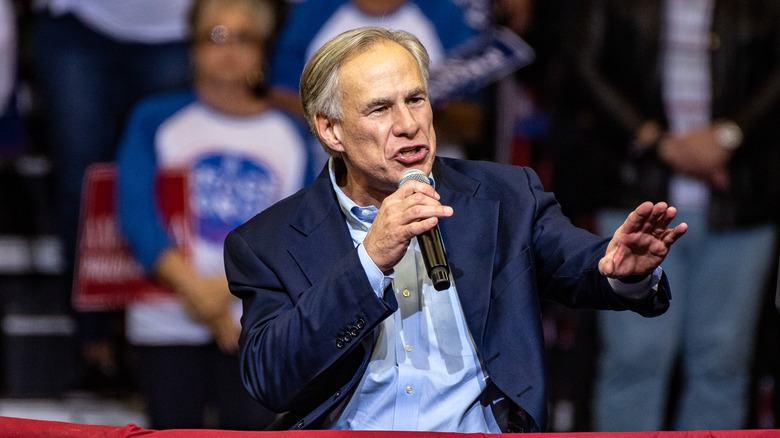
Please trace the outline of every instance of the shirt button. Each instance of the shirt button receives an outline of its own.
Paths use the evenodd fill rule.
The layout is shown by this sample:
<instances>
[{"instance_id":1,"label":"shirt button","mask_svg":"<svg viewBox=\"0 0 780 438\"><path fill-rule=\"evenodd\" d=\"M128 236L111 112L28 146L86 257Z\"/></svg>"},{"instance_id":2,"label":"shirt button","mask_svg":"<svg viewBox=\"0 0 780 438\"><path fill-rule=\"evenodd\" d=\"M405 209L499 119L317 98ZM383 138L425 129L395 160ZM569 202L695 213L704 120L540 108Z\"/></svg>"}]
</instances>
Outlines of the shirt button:
<instances>
[{"instance_id":1,"label":"shirt button","mask_svg":"<svg viewBox=\"0 0 780 438\"><path fill-rule=\"evenodd\" d=\"M407 394L411 394L413 391L413 389L411 385L408 385L405 390Z\"/></svg>"},{"instance_id":2,"label":"shirt button","mask_svg":"<svg viewBox=\"0 0 780 438\"><path fill-rule=\"evenodd\" d=\"M413 349L412 348L408 343L407 345L404 346L406 347L404 347L407 352L409 352Z\"/></svg>"},{"instance_id":3,"label":"shirt button","mask_svg":"<svg viewBox=\"0 0 780 438\"><path fill-rule=\"evenodd\" d=\"M411 293L408 289L404 289L402 293L403 296L405 297L409 297Z\"/></svg>"},{"instance_id":4,"label":"shirt button","mask_svg":"<svg viewBox=\"0 0 780 438\"><path fill-rule=\"evenodd\" d=\"M370 213L368 209L363 209L361 212L362 215L364 216L368 216Z\"/></svg>"}]
</instances>

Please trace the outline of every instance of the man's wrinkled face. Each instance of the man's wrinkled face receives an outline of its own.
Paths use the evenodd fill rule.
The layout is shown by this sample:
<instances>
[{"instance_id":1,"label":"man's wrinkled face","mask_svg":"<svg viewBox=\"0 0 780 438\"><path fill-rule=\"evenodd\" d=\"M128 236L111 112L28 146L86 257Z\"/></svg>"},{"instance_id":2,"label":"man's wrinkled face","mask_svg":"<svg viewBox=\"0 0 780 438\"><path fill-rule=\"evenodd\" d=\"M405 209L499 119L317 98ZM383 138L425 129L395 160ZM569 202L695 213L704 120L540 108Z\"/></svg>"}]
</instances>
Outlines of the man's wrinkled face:
<instances>
[{"instance_id":1,"label":"man's wrinkled face","mask_svg":"<svg viewBox=\"0 0 780 438\"><path fill-rule=\"evenodd\" d=\"M345 193L360 204L381 202L384 196L396 190L399 178L406 169L415 168L428 174L431 170L436 148L432 111L423 78L414 57L403 47L393 42L382 41L360 54L354 56L343 63L339 73L339 83L342 100L343 119L329 121L325 137L328 145L340 153L348 169L344 186Z\"/></svg>"}]
</instances>

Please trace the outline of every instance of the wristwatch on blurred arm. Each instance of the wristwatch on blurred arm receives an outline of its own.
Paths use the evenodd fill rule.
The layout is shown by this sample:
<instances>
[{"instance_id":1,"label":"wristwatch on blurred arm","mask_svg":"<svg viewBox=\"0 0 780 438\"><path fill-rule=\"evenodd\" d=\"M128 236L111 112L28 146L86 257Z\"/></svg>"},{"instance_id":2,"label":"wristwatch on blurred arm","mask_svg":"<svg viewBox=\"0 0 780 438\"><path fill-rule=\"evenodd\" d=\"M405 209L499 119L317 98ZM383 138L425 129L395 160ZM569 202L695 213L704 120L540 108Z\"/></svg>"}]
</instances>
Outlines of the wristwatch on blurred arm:
<instances>
[{"instance_id":1,"label":"wristwatch on blurred arm","mask_svg":"<svg viewBox=\"0 0 780 438\"><path fill-rule=\"evenodd\" d=\"M732 121L726 121L716 124L716 136L721 147L729 151L734 151L740 147L743 139L743 135L742 131L737 124Z\"/></svg>"}]
</instances>

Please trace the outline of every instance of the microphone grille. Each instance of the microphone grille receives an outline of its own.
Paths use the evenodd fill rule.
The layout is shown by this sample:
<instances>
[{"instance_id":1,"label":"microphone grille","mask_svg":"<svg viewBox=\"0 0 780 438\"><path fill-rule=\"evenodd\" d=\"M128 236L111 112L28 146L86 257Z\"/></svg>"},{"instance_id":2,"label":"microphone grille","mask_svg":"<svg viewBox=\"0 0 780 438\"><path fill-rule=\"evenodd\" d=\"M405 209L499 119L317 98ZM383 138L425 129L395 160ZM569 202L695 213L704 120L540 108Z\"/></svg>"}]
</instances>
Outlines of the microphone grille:
<instances>
[{"instance_id":1,"label":"microphone grille","mask_svg":"<svg viewBox=\"0 0 780 438\"><path fill-rule=\"evenodd\" d=\"M399 180L398 187L400 187L408 181L413 180L427 184L430 184L430 181L425 173L417 169L407 169L402 175Z\"/></svg>"}]
</instances>

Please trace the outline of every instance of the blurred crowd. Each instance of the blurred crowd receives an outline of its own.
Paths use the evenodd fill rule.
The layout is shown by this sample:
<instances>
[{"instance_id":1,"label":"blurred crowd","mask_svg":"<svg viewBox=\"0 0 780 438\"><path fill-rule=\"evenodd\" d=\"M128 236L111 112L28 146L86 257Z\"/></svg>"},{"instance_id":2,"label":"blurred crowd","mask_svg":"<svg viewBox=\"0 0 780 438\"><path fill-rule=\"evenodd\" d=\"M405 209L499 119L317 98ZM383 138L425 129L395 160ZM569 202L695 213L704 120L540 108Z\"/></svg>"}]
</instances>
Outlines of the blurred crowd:
<instances>
[{"instance_id":1,"label":"blurred crowd","mask_svg":"<svg viewBox=\"0 0 780 438\"><path fill-rule=\"evenodd\" d=\"M313 180L326 161L324 153L304 124L297 85L304 64L321 44L342 31L361 26L380 26L413 32L430 51L433 77L488 48L499 44L511 54L501 67L456 79L446 94L432 95L440 155L533 167L573 222L598 234L611 235L628 208L646 200L671 202L691 228L662 266L672 279L672 310L659 318L643 319L634 314L577 312L555 306L544 307L552 431L605 431L775 428L780 409L778 312L775 307L780 205L780 4L770 0L147 0L113 2L96 0L0 0L0 172L15 172L9 164L34 156L51 165L49 183L38 194L62 247L57 297L76 321L76 374L67 385L106 393L137 392L144 397L153 428L198 428L263 429L275 416L250 399L239 382L236 354L240 305L228 292L222 265L221 241L229 230ZM117 226L145 275L173 293L134 300L120 309L85 311L71 307L85 174L97 162L115 166ZM185 203L192 217L184 245L161 215L156 193L160 173L185 168L189 193Z\"/></svg>"}]
</instances>

